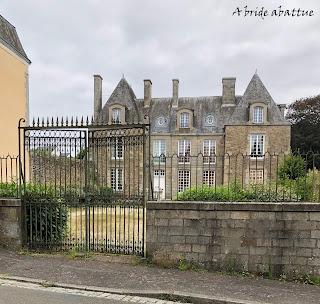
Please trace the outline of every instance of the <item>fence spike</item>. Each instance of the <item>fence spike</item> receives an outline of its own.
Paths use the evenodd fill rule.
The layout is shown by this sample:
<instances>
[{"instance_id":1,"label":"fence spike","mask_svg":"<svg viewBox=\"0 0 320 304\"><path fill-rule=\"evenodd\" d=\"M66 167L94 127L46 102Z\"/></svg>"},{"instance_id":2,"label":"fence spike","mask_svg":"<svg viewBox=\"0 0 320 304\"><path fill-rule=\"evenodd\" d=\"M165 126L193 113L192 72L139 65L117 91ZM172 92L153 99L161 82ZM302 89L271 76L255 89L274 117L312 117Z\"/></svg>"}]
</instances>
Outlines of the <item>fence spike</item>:
<instances>
[{"instance_id":1,"label":"fence spike","mask_svg":"<svg viewBox=\"0 0 320 304\"><path fill-rule=\"evenodd\" d=\"M87 115L86 120L86 126L90 125L89 124L89 117Z\"/></svg>"},{"instance_id":2,"label":"fence spike","mask_svg":"<svg viewBox=\"0 0 320 304\"><path fill-rule=\"evenodd\" d=\"M38 116L37 121L37 127L41 126L40 125L40 120Z\"/></svg>"},{"instance_id":3,"label":"fence spike","mask_svg":"<svg viewBox=\"0 0 320 304\"><path fill-rule=\"evenodd\" d=\"M47 127L49 127L49 117L47 117L46 124Z\"/></svg>"},{"instance_id":4,"label":"fence spike","mask_svg":"<svg viewBox=\"0 0 320 304\"><path fill-rule=\"evenodd\" d=\"M54 124L54 120L52 116L51 121L51 125L53 128Z\"/></svg>"},{"instance_id":5,"label":"fence spike","mask_svg":"<svg viewBox=\"0 0 320 304\"><path fill-rule=\"evenodd\" d=\"M92 115L91 117L91 125L95 124L94 123L94 119Z\"/></svg>"},{"instance_id":6,"label":"fence spike","mask_svg":"<svg viewBox=\"0 0 320 304\"><path fill-rule=\"evenodd\" d=\"M80 125L83 126L83 116L81 116L81 120Z\"/></svg>"},{"instance_id":7,"label":"fence spike","mask_svg":"<svg viewBox=\"0 0 320 304\"><path fill-rule=\"evenodd\" d=\"M41 122L41 126L44 127L45 125L44 117L42 117Z\"/></svg>"},{"instance_id":8,"label":"fence spike","mask_svg":"<svg viewBox=\"0 0 320 304\"><path fill-rule=\"evenodd\" d=\"M66 126L68 126L68 116L66 116Z\"/></svg>"},{"instance_id":9,"label":"fence spike","mask_svg":"<svg viewBox=\"0 0 320 304\"><path fill-rule=\"evenodd\" d=\"M73 125L73 116L71 116L71 122L70 123L72 127Z\"/></svg>"},{"instance_id":10,"label":"fence spike","mask_svg":"<svg viewBox=\"0 0 320 304\"><path fill-rule=\"evenodd\" d=\"M33 128L35 125L35 120L33 116L32 123Z\"/></svg>"},{"instance_id":11,"label":"fence spike","mask_svg":"<svg viewBox=\"0 0 320 304\"><path fill-rule=\"evenodd\" d=\"M59 120L57 116L56 121L56 127L60 126L59 125Z\"/></svg>"},{"instance_id":12,"label":"fence spike","mask_svg":"<svg viewBox=\"0 0 320 304\"><path fill-rule=\"evenodd\" d=\"M61 126L64 126L64 122L63 117L62 115L61 122Z\"/></svg>"},{"instance_id":13,"label":"fence spike","mask_svg":"<svg viewBox=\"0 0 320 304\"><path fill-rule=\"evenodd\" d=\"M78 117L76 115L75 120L75 126L78 126Z\"/></svg>"}]
</instances>

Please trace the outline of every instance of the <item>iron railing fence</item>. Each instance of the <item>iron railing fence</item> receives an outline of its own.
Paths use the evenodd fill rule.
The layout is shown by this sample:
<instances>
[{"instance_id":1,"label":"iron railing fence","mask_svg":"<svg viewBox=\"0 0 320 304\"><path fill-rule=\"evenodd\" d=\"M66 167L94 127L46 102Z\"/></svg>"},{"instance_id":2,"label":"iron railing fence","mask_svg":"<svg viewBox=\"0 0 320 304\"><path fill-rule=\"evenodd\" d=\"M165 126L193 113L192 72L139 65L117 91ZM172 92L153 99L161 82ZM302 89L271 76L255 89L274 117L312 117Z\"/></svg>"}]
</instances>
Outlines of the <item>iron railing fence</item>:
<instances>
[{"instance_id":1,"label":"iron railing fence","mask_svg":"<svg viewBox=\"0 0 320 304\"><path fill-rule=\"evenodd\" d=\"M202 200L222 201L320 201L320 154L311 152L309 153L266 153L262 155L249 155L243 154L231 155L227 154L221 155L205 155L201 153L194 155L187 154L183 155L174 154L168 155L163 154L152 157L150 174L151 188L151 199L160 200Z\"/></svg>"},{"instance_id":2,"label":"iron railing fence","mask_svg":"<svg viewBox=\"0 0 320 304\"><path fill-rule=\"evenodd\" d=\"M23 208L25 218L24 223L24 243L32 250L70 251L70 250L103 252L125 254L144 255L144 207L140 204L117 203L111 204L107 204L101 200L88 202L76 200L73 204L69 199L61 199L57 200L51 199L43 199L35 200L26 198L24 201Z\"/></svg>"},{"instance_id":3,"label":"iron railing fence","mask_svg":"<svg viewBox=\"0 0 320 304\"><path fill-rule=\"evenodd\" d=\"M0 197L15 197L13 198L19 197L19 156L14 156L8 155L5 157L0 157Z\"/></svg>"},{"instance_id":4,"label":"iron railing fence","mask_svg":"<svg viewBox=\"0 0 320 304\"><path fill-rule=\"evenodd\" d=\"M144 255L145 223L145 209L147 198L147 181L145 172L148 165L147 138L149 126L144 124L125 124L109 125L86 120L61 120L34 121L30 126L22 127L20 123L19 132L21 171L20 179L24 210L24 237L25 243L29 248L66 249L75 248L110 252Z\"/></svg>"}]
</instances>

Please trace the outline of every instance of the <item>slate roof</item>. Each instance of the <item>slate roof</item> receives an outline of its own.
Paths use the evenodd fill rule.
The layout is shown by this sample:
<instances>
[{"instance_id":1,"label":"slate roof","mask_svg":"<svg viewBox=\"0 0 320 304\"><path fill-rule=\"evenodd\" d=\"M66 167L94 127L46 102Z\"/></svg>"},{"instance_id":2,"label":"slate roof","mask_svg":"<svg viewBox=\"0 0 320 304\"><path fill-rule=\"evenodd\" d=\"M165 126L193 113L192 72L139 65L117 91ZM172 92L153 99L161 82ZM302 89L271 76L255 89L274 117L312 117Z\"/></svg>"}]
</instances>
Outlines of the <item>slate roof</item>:
<instances>
[{"instance_id":1,"label":"slate roof","mask_svg":"<svg viewBox=\"0 0 320 304\"><path fill-rule=\"evenodd\" d=\"M2 16L0 14L0 43L4 44L7 47L14 52L19 56L30 64L31 62L27 56L24 50L19 38L15 27Z\"/></svg>"},{"instance_id":2,"label":"slate roof","mask_svg":"<svg viewBox=\"0 0 320 304\"><path fill-rule=\"evenodd\" d=\"M194 115L194 130L192 133L200 134L205 133L223 133L225 125L239 125L248 123L248 108L250 103L259 102L263 101L267 104L270 111L268 118L270 124L289 124L282 115L276 104L266 89L258 75L256 73L252 78L243 96L236 96L235 100L236 106L232 107L221 107L222 101L222 96L186 97L178 97L178 107L173 109L172 104L173 100L171 97L161 98L152 98L151 102L150 109L144 108L143 99L137 99L131 87L126 80L122 78L105 104L102 111L103 119L107 121L108 115L108 109L110 105L117 103L126 107L127 111L126 122L137 122L143 120L144 115L148 115L150 120L152 133L171 133L180 132L176 130L177 120L176 112L182 109L188 109L192 111ZM209 115L214 116L214 124L210 125L206 124L205 119ZM161 126L156 123L159 117L165 118L167 123Z\"/></svg>"},{"instance_id":3,"label":"slate roof","mask_svg":"<svg viewBox=\"0 0 320 304\"><path fill-rule=\"evenodd\" d=\"M238 104L230 118L228 124L234 125L235 124L245 124L247 116L247 111L248 107L251 103L258 102L265 102L268 106L269 111L268 120L271 124L290 124L282 115L277 105L265 87L263 83L257 73L255 73L252 78L241 100Z\"/></svg>"}]
</instances>

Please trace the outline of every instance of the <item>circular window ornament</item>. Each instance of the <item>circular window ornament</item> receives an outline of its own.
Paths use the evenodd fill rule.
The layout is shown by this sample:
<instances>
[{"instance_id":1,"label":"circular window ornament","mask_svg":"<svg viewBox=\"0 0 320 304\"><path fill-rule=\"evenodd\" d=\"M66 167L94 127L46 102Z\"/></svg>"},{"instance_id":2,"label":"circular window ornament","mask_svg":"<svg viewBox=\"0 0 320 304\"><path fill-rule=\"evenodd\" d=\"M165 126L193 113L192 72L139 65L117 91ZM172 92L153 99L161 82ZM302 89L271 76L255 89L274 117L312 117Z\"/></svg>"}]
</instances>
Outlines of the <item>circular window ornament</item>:
<instances>
[{"instance_id":1,"label":"circular window ornament","mask_svg":"<svg viewBox=\"0 0 320 304\"><path fill-rule=\"evenodd\" d=\"M205 119L205 121L206 125L210 125L210 126L214 125L214 116L210 114L211 115L207 115Z\"/></svg>"},{"instance_id":2,"label":"circular window ornament","mask_svg":"<svg viewBox=\"0 0 320 304\"><path fill-rule=\"evenodd\" d=\"M157 120L157 122L158 126L162 127L167 125L167 119L164 117L159 117Z\"/></svg>"}]
</instances>

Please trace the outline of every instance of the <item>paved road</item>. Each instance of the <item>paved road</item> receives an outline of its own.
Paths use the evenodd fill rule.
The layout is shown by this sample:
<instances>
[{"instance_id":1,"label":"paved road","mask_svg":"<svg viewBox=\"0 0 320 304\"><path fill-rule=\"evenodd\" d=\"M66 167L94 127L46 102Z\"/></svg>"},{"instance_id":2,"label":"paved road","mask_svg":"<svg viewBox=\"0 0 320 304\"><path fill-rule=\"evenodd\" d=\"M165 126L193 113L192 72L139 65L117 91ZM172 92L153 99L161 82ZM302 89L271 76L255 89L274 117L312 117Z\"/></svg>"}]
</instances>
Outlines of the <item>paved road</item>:
<instances>
[{"instance_id":1,"label":"paved road","mask_svg":"<svg viewBox=\"0 0 320 304\"><path fill-rule=\"evenodd\" d=\"M95 298L93 297L88 297L84 296L67 294L48 291L37 290L33 290L16 287L0 286L0 304L42 304L46 303L55 304L62 304L66 303L71 304L106 304L119 303L119 304L128 303L121 301Z\"/></svg>"},{"instance_id":2,"label":"paved road","mask_svg":"<svg viewBox=\"0 0 320 304\"><path fill-rule=\"evenodd\" d=\"M98 292L93 292L82 290L67 289L54 287L47 287L31 283L25 283L0 279L0 304L66 304L64 303L73 304L122 304L135 303L158 304L174 304L170 301L164 301L155 299L120 295Z\"/></svg>"}]
</instances>

